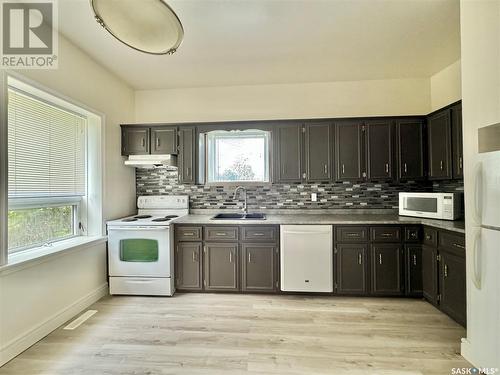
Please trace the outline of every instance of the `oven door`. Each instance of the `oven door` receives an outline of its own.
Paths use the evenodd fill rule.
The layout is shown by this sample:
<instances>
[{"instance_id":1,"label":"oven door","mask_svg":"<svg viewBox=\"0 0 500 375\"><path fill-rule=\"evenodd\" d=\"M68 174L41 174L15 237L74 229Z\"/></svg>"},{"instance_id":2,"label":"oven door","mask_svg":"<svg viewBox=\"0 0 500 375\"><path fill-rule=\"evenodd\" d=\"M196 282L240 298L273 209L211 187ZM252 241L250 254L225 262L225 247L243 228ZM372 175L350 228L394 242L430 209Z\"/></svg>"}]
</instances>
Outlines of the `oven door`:
<instances>
[{"instance_id":1,"label":"oven door","mask_svg":"<svg viewBox=\"0 0 500 375\"><path fill-rule=\"evenodd\" d=\"M112 227L108 229L108 254L109 276L128 276L167 277L171 277L171 267L170 244L171 236L169 227Z\"/></svg>"},{"instance_id":2,"label":"oven door","mask_svg":"<svg viewBox=\"0 0 500 375\"><path fill-rule=\"evenodd\" d=\"M438 195L421 195L417 194L405 194L400 196L400 215L412 216L429 218L442 219L443 217L443 206L442 197Z\"/></svg>"}]
</instances>

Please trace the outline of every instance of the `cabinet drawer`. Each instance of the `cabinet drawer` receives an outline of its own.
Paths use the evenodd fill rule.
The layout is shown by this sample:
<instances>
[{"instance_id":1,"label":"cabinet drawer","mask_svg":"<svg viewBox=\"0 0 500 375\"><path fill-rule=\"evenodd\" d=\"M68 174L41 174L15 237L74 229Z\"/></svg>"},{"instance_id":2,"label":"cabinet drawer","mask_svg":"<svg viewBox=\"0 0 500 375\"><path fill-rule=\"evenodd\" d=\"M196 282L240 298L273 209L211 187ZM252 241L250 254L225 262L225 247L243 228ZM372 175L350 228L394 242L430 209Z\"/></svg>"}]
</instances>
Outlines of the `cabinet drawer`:
<instances>
[{"instance_id":1,"label":"cabinet drawer","mask_svg":"<svg viewBox=\"0 0 500 375\"><path fill-rule=\"evenodd\" d=\"M370 227L370 237L372 241L383 242L400 242L401 238L401 228L392 226L382 226L378 227Z\"/></svg>"},{"instance_id":2,"label":"cabinet drawer","mask_svg":"<svg viewBox=\"0 0 500 375\"><path fill-rule=\"evenodd\" d=\"M336 242L368 242L368 227L352 226L341 226L336 228Z\"/></svg>"},{"instance_id":3,"label":"cabinet drawer","mask_svg":"<svg viewBox=\"0 0 500 375\"><path fill-rule=\"evenodd\" d=\"M231 241L238 240L238 227L236 226L232 227L230 226L208 226L204 228L204 237L206 241Z\"/></svg>"},{"instance_id":4,"label":"cabinet drawer","mask_svg":"<svg viewBox=\"0 0 500 375\"><path fill-rule=\"evenodd\" d=\"M405 227L404 238L405 242L421 242L422 238L422 228L419 226L407 226L409 227Z\"/></svg>"},{"instance_id":5,"label":"cabinet drawer","mask_svg":"<svg viewBox=\"0 0 500 375\"><path fill-rule=\"evenodd\" d=\"M456 234L447 232L439 232L439 248L449 250L456 254L460 256L465 256L465 236L460 234Z\"/></svg>"},{"instance_id":6,"label":"cabinet drawer","mask_svg":"<svg viewBox=\"0 0 500 375\"><path fill-rule=\"evenodd\" d=\"M268 241L275 242L277 239L277 232L276 227L266 226L241 226L241 241Z\"/></svg>"},{"instance_id":7,"label":"cabinet drawer","mask_svg":"<svg viewBox=\"0 0 500 375\"><path fill-rule=\"evenodd\" d=\"M424 234L423 243L426 245L433 247L437 247L437 244L438 234L437 230L426 227L424 229Z\"/></svg>"},{"instance_id":8,"label":"cabinet drawer","mask_svg":"<svg viewBox=\"0 0 500 375\"><path fill-rule=\"evenodd\" d=\"M176 237L177 241L201 241L202 237L202 228L200 227L182 226L184 227L177 227L176 230Z\"/></svg>"}]
</instances>

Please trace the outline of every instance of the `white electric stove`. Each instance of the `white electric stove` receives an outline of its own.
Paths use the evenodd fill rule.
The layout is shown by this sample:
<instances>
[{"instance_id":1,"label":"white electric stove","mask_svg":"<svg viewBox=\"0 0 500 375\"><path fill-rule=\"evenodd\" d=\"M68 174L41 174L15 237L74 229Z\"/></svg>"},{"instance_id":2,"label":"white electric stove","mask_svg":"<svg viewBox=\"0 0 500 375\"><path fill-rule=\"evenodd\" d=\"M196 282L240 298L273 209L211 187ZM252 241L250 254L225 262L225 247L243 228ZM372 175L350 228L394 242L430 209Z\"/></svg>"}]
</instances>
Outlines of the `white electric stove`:
<instances>
[{"instance_id":1,"label":"white electric stove","mask_svg":"<svg viewBox=\"0 0 500 375\"><path fill-rule=\"evenodd\" d=\"M139 295L154 295L171 296L175 293L174 276L173 226L170 225L174 220L188 214L189 210L188 196L139 196L137 202L138 214L133 216L107 222L108 234L108 259L110 294Z\"/></svg>"}]
</instances>

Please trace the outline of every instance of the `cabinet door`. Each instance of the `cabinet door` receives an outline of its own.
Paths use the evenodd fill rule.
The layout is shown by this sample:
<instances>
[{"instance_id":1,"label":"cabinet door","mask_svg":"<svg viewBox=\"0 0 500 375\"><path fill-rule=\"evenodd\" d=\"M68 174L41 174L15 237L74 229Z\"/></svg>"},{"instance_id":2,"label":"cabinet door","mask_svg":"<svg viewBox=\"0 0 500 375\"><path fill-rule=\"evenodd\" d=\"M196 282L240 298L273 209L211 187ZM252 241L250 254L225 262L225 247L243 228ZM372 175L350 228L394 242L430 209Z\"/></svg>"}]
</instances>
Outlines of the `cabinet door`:
<instances>
[{"instance_id":1,"label":"cabinet door","mask_svg":"<svg viewBox=\"0 0 500 375\"><path fill-rule=\"evenodd\" d=\"M450 110L448 109L440 112L428 118L428 147L429 169L429 178L434 180L441 179L452 179L451 160L451 127Z\"/></svg>"},{"instance_id":2,"label":"cabinet door","mask_svg":"<svg viewBox=\"0 0 500 375\"><path fill-rule=\"evenodd\" d=\"M149 128L136 127L130 126L122 127L122 155L141 155L150 153L150 132Z\"/></svg>"},{"instance_id":3,"label":"cabinet door","mask_svg":"<svg viewBox=\"0 0 500 375\"><path fill-rule=\"evenodd\" d=\"M441 293L440 306L441 310L446 313L462 325L465 325L466 321L466 269L465 258L460 257L445 251L441 251L440 274L440 295Z\"/></svg>"},{"instance_id":4,"label":"cabinet door","mask_svg":"<svg viewBox=\"0 0 500 375\"><path fill-rule=\"evenodd\" d=\"M276 258L277 248L275 244L243 244L241 248L242 258L241 256L242 274L242 290L256 292L272 292L276 290L277 272Z\"/></svg>"},{"instance_id":5,"label":"cabinet door","mask_svg":"<svg viewBox=\"0 0 500 375\"><path fill-rule=\"evenodd\" d=\"M199 242L181 242L177 244L176 265L176 288L184 290L202 290L202 269L201 254L202 244Z\"/></svg>"},{"instance_id":6,"label":"cabinet door","mask_svg":"<svg viewBox=\"0 0 500 375\"><path fill-rule=\"evenodd\" d=\"M417 180L425 178L423 134L424 129L423 122L419 120L396 120L396 128L398 172L398 178L404 180L408 179Z\"/></svg>"},{"instance_id":7,"label":"cabinet door","mask_svg":"<svg viewBox=\"0 0 500 375\"><path fill-rule=\"evenodd\" d=\"M159 127L152 127L151 130L151 135L152 143L151 154L178 154L177 145L177 129L174 127L165 127L167 128Z\"/></svg>"},{"instance_id":8,"label":"cabinet door","mask_svg":"<svg viewBox=\"0 0 500 375\"><path fill-rule=\"evenodd\" d=\"M193 184L196 182L195 179L195 128L186 128L182 127L179 131L179 138L180 144L178 173L179 177L179 182L186 184Z\"/></svg>"},{"instance_id":9,"label":"cabinet door","mask_svg":"<svg viewBox=\"0 0 500 375\"><path fill-rule=\"evenodd\" d=\"M238 264L238 243L207 243L204 248L204 263L205 267L204 280L204 285L206 290L233 291L238 291L238 280L237 276Z\"/></svg>"},{"instance_id":10,"label":"cabinet door","mask_svg":"<svg viewBox=\"0 0 500 375\"><path fill-rule=\"evenodd\" d=\"M372 270L372 294L379 295L399 295L403 293L402 274L402 248L400 244L374 244L371 246Z\"/></svg>"},{"instance_id":11,"label":"cabinet door","mask_svg":"<svg viewBox=\"0 0 500 375\"><path fill-rule=\"evenodd\" d=\"M336 291L338 294L357 295L363 295L368 293L368 272L367 261L368 253L366 244L337 244L335 249L336 279Z\"/></svg>"},{"instance_id":12,"label":"cabinet door","mask_svg":"<svg viewBox=\"0 0 500 375\"><path fill-rule=\"evenodd\" d=\"M422 247L419 245L406 245L405 249L406 267L406 294L410 296L422 296Z\"/></svg>"},{"instance_id":13,"label":"cabinet door","mask_svg":"<svg viewBox=\"0 0 500 375\"><path fill-rule=\"evenodd\" d=\"M337 123L335 127L335 142L336 162L337 180L359 180L363 178L362 165L362 125L359 123L346 122L348 123Z\"/></svg>"},{"instance_id":14,"label":"cabinet door","mask_svg":"<svg viewBox=\"0 0 500 375\"><path fill-rule=\"evenodd\" d=\"M462 108L461 103L457 105L452 107L451 110L452 136L452 144L453 166L453 179L463 179L463 146L462 123Z\"/></svg>"},{"instance_id":15,"label":"cabinet door","mask_svg":"<svg viewBox=\"0 0 500 375\"><path fill-rule=\"evenodd\" d=\"M437 304L438 277L437 262L437 251L435 248L424 245L422 248L422 289L423 297L431 303L435 305Z\"/></svg>"},{"instance_id":16,"label":"cabinet door","mask_svg":"<svg viewBox=\"0 0 500 375\"><path fill-rule=\"evenodd\" d=\"M291 125L279 125L274 132L276 135L276 141L275 145L276 149L275 156L276 156L275 175L277 182L298 182L302 180L302 126L298 124Z\"/></svg>"},{"instance_id":17,"label":"cabinet door","mask_svg":"<svg viewBox=\"0 0 500 375\"><path fill-rule=\"evenodd\" d=\"M366 138L367 150L366 154L367 178L374 180L382 180L392 178L393 162L393 150L392 141L393 137L392 130L393 126L391 121L386 121L384 122L371 122L366 124Z\"/></svg>"},{"instance_id":18,"label":"cabinet door","mask_svg":"<svg viewBox=\"0 0 500 375\"><path fill-rule=\"evenodd\" d=\"M306 177L308 181L327 181L331 179L332 173L332 140L331 127L329 124L321 123L319 124L307 124L305 127L305 149L306 171Z\"/></svg>"}]
</instances>

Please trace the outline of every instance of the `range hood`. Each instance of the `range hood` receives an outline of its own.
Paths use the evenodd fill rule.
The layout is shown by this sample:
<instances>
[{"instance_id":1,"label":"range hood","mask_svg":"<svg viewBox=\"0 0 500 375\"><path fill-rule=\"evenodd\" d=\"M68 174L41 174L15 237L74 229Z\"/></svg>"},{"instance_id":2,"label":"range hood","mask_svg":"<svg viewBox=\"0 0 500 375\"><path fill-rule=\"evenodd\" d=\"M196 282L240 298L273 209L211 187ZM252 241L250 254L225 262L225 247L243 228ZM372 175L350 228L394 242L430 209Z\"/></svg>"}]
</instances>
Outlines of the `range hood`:
<instances>
[{"instance_id":1,"label":"range hood","mask_svg":"<svg viewBox=\"0 0 500 375\"><path fill-rule=\"evenodd\" d=\"M125 161L125 165L138 168L147 168L170 167L177 167L177 155L165 154L163 155L130 155L128 159Z\"/></svg>"}]
</instances>

